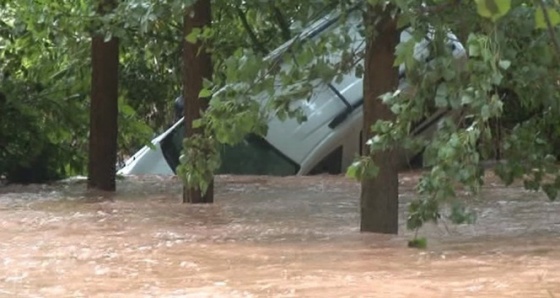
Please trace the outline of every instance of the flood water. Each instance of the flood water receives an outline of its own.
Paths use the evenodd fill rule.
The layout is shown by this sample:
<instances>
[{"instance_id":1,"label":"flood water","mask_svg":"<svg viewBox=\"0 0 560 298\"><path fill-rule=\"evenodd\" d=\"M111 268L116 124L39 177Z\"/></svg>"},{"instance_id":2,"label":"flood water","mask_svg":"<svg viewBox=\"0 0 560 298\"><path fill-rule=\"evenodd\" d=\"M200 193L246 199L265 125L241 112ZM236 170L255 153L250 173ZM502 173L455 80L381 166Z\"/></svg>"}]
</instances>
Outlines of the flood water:
<instances>
[{"instance_id":1,"label":"flood water","mask_svg":"<svg viewBox=\"0 0 560 298\"><path fill-rule=\"evenodd\" d=\"M478 219L475 225L454 226L450 223L428 226L419 233L428 238L428 250L409 249L405 246L413 234L405 229L405 206L414 195L412 188L417 174L401 176L401 233L397 236L359 234L359 185L341 177L217 177L215 205L179 205L181 186L175 178L150 177L132 178L119 182L119 192L109 201L98 201L100 194L84 192L84 183L76 182L42 186L5 186L0 188L0 297L424 297L560 297L560 203L548 201L544 195L524 191L520 187L506 188L489 182L481 198L472 202L478 212Z\"/></svg>"}]
</instances>

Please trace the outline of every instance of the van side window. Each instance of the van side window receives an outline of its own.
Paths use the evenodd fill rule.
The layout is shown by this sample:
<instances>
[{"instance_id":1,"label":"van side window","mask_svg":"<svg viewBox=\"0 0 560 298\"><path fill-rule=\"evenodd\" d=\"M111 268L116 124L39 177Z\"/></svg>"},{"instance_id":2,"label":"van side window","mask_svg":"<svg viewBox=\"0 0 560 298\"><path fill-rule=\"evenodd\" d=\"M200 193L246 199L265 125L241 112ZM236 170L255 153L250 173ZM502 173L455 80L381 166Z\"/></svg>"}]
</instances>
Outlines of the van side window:
<instances>
[{"instance_id":1,"label":"van side window","mask_svg":"<svg viewBox=\"0 0 560 298\"><path fill-rule=\"evenodd\" d=\"M222 146L221 151L222 163L220 168L216 174L260 175L284 176L295 175L301 167L283 154L261 137L254 135L250 135L242 142L233 146ZM182 151L182 146L184 135L184 125L179 125L176 129L162 140L161 145L164 157L173 171L176 172L176 168L179 164L179 158Z\"/></svg>"},{"instance_id":2,"label":"van side window","mask_svg":"<svg viewBox=\"0 0 560 298\"><path fill-rule=\"evenodd\" d=\"M329 154L314 167L309 173L309 175L314 175L323 173L334 174L340 174L342 171L342 151L344 147L340 146L334 150Z\"/></svg>"}]
</instances>

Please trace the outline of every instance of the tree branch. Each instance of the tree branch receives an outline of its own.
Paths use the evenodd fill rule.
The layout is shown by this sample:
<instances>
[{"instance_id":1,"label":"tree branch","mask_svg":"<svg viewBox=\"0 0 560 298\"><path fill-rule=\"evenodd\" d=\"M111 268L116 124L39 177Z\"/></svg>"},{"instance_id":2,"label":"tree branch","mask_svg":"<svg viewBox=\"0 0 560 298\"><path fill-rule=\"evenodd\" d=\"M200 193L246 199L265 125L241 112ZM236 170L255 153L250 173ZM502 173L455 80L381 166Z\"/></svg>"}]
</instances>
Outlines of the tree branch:
<instances>
[{"instance_id":1,"label":"tree branch","mask_svg":"<svg viewBox=\"0 0 560 298\"><path fill-rule=\"evenodd\" d=\"M282 13L276 5L272 5L272 8L274 16L280 28L282 37L284 41L290 40L291 38L291 33L290 26L284 17Z\"/></svg>"},{"instance_id":2,"label":"tree branch","mask_svg":"<svg viewBox=\"0 0 560 298\"><path fill-rule=\"evenodd\" d=\"M235 9L240 19L243 26L257 50L263 54L267 54L269 52L268 51L265 46L261 43L249 24L244 11L238 6L236 6Z\"/></svg>"}]
</instances>

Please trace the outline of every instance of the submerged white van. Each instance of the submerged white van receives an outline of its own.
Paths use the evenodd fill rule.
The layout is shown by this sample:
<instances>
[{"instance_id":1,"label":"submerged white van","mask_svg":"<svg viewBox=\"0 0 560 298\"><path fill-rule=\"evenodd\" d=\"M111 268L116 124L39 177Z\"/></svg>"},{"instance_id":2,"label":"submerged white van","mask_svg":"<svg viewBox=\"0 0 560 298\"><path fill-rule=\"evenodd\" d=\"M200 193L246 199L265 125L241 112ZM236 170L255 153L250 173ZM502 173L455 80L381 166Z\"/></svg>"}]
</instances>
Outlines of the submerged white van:
<instances>
[{"instance_id":1,"label":"submerged white van","mask_svg":"<svg viewBox=\"0 0 560 298\"><path fill-rule=\"evenodd\" d=\"M296 101L306 114L307 121L300 123L294 119L282 121L276 117L269 119L267 137L248 136L243 143L234 146L224 146L222 150L222 165L218 173L257 175L306 175L326 172L334 174L343 172L361 151L361 132L363 125L363 80L350 71L341 81L317 85L313 91L311 98ZM184 135L184 123L182 118L152 142L153 148L146 146L132 156L117 173L123 175L155 174L166 175L173 175L178 164ZM352 38L354 51L358 53L364 50L365 44L359 31L362 23L360 13L349 14L344 27L339 22L340 15L331 14L317 21L296 38L313 42L322 34L329 31L347 35ZM446 111L441 110L415 127L413 134L418 135L430 134L439 120L445 115ZM453 34L448 34L449 44L458 59L465 56L465 50ZM415 57L420 60L428 58L429 37L415 46ZM293 41L289 41L271 53L269 57L274 57L288 50ZM403 154L400 161L401 165L406 165L415 154ZM411 38L410 32L402 31L401 42ZM405 88L404 70L401 66L401 88ZM331 61L340 57L334 54Z\"/></svg>"}]
</instances>

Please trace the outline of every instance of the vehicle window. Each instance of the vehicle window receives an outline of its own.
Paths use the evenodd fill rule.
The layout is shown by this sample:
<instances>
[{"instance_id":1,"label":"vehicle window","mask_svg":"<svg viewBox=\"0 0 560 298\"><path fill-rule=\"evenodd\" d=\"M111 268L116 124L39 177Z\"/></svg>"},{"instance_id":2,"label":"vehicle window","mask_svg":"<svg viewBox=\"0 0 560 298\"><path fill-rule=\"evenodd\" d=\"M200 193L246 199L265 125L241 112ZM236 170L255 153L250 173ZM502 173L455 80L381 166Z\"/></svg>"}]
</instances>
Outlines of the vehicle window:
<instances>
[{"instance_id":1,"label":"vehicle window","mask_svg":"<svg viewBox=\"0 0 560 298\"><path fill-rule=\"evenodd\" d=\"M333 174L340 174L342 170L342 152L343 148L344 147L340 146L334 150L316 165L308 174L313 175L324 173Z\"/></svg>"},{"instance_id":2,"label":"vehicle window","mask_svg":"<svg viewBox=\"0 0 560 298\"><path fill-rule=\"evenodd\" d=\"M271 145L264 139L255 135L251 135L242 142L234 146L225 146L221 149L222 165L217 174L263 175L285 176L297 174L299 166ZM170 166L174 171L179 164L179 160L184 132L184 126L179 126L161 142L163 153L166 160Z\"/></svg>"},{"instance_id":3,"label":"vehicle window","mask_svg":"<svg viewBox=\"0 0 560 298\"><path fill-rule=\"evenodd\" d=\"M264 139L255 135L250 135L242 142L234 146L224 146L221 151L222 157L222 165L219 173L224 173L252 175L265 175L284 176L296 174L299 169L298 165L289 159L271 145Z\"/></svg>"}]
</instances>

